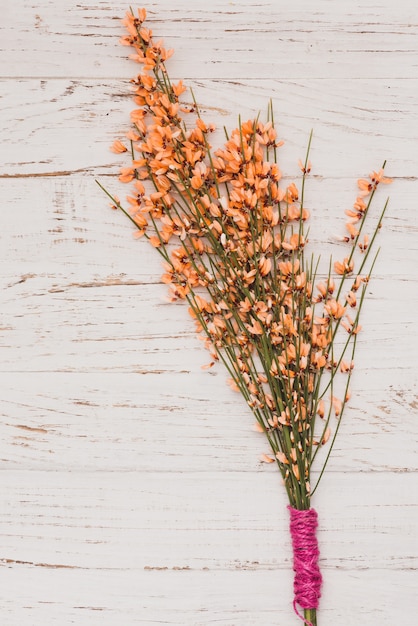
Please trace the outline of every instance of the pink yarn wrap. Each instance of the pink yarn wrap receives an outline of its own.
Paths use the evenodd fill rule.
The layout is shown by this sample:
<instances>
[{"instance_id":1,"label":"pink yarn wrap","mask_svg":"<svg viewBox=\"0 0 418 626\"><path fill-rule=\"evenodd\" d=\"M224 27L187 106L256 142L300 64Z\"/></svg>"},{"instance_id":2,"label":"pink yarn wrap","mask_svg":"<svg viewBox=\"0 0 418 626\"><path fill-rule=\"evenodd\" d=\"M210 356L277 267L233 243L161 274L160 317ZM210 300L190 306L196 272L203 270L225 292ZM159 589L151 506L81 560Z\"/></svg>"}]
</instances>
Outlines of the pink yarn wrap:
<instances>
[{"instance_id":1,"label":"pink yarn wrap","mask_svg":"<svg viewBox=\"0 0 418 626\"><path fill-rule=\"evenodd\" d=\"M295 573L294 584L294 609L298 616L309 626L310 623L301 616L297 610L296 604L305 609L318 609L322 579L318 564L319 550L316 535L316 529L318 525L318 518L317 513L314 509L302 510L298 510L288 505L290 513L290 531L292 539L293 551L293 568Z\"/></svg>"}]
</instances>

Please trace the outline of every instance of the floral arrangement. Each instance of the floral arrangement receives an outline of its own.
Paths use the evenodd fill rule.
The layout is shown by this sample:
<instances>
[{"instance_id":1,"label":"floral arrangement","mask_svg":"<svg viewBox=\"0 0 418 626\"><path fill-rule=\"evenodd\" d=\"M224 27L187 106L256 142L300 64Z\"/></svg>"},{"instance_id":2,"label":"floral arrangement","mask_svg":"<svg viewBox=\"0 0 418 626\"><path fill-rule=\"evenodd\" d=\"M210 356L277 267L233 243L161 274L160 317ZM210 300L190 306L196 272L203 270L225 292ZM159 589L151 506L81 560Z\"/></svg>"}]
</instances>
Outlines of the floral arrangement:
<instances>
[{"instance_id":1,"label":"floral arrangement","mask_svg":"<svg viewBox=\"0 0 418 626\"><path fill-rule=\"evenodd\" d=\"M378 186L392 181L384 176L383 168L358 181L358 190L353 206L346 211L345 233L341 240L347 247L340 260L329 260L326 271L320 274L319 258L308 253L308 221L311 213L305 205L305 185L312 168L309 158L311 133L305 158L299 162L301 183L283 185L277 154L283 142L277 139L272 103L268 107L267 121L263 123L259 118L239 123L219 149L213 150L209 138L215 127L203 120L192 92L189 103L180 100L186 89L182 82L171 83L165 64L174 52L153 39L151 30L144 25L146 10L128 11L124 23L128 33L120 42L134 49L130 57L143 67L131 81L136 108L131 113L132 126L124 141L114 141L113 152L128 155L130 163L121 169L119 180L131 185L125 209L117 198L101 186L112 200L112 207L121 210L136 227L136 236L145 238L163 257L163 282L169 285L170 300L184 299L211 356L210 367L219 359L229 372L231 386L243 396L272 451L261 460L277 465L289 500L290 526L294 552L294 609L307 625L316 626L321 584L316 536L317 514L310 504L327 464L349 395L363 302L376 258L375 242L388 202L384 204L370 232L371 206ZM318 463L315 484L311 484L313 463ZM329 448L325 454L318 454L323 447Z\"/></svg>"}]
</instances>

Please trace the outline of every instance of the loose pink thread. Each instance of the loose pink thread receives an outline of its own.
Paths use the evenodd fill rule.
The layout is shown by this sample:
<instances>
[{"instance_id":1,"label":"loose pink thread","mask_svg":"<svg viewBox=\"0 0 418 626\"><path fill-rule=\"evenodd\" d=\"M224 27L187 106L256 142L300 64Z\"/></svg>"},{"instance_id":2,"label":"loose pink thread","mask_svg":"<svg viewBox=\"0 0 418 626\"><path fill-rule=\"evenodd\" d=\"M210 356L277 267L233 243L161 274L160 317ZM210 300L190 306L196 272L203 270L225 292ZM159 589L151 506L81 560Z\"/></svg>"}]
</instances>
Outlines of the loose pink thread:
<instances>
[{"instance_id":1,"label":"loose pink thread","mask_svg":"<svg viewBox=\"0 0 418 626\"><path fill-rule=\"evenodd\" d=\"M312 624L301 616L296 607L297 604L304 609L318 608L322 578L318 565L319 551L316 535L316 529L318 525L317 517L317 513L314 509L302 510L298 510L288 505L290 513L290 531L292 539L293 551L293 568L295 572L294 585L294 600L293 604L295 612L308 626L312 626Z\"/></svg>"}]
</instances>

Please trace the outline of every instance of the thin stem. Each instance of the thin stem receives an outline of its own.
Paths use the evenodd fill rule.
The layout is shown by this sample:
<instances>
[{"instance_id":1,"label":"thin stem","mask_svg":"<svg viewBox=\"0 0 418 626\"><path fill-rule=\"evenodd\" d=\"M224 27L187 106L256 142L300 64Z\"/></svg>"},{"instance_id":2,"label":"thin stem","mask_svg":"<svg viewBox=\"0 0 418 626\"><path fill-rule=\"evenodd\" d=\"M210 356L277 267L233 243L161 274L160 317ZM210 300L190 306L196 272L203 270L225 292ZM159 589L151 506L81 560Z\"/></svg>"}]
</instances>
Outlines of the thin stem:
<instances>
[{"instance_id":1,"label":"thin stem","mask_svg":"<svg viewBox=\"0 0 418 626\"><path fill-rule=\"evenodd\" d=\"M316 609L312 608L310 609L304 609L304 619L308 622L313 626L317 626L317 616Z\"/></svg>"}]
</instances>

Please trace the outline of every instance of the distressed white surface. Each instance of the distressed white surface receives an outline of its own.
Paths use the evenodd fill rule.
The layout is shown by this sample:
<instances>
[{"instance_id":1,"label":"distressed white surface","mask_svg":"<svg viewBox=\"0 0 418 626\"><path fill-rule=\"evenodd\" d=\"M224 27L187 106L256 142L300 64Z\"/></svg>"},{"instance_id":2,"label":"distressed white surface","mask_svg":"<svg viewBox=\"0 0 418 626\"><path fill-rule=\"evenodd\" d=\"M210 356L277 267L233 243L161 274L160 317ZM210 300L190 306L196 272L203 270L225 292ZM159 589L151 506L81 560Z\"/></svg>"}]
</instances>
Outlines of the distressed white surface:
<instances>
[{"instance_id":1,"label":"distressed white surface","mask_svg":"<svg viewBox=\"0 0 418 626\"><path fill-rule=\"evenodd\" d=\"M123 136L131 107L126 86L136 67L125 60L127 49L119 46L120 20L128 6L120 2L56 2L19 0L2 9L0 70L1 176L0 353L1 388L0 457L0 609L4 626L81 625L288 626L299 623L291 608L292 580L285 494L275 469L259 463L259 454L267 451L263 437L252 430L253 419L239 396L229 390L221 367L204 373L199 367L208 360L183 306L166 303L158 256L142 241L134 241L124 217L107 209L107 201L93 182L96 176L116 193L123 193L116 180L120 159L106 150L115 137ZM332 235L341 231L343 211L355 197L355 179L388 160L387 173L395 178L389 211L379 238L382 249L364 313L364 325L353 381L353 394L330 465L314 500L320 515L320 539L324 585L318 626L415 624L418 544L417 305L418 219L417 215L418 17L413 1L335 2L329 0L216 2L159 0L148 4L153 30L177 51L169 66L173 76L188 78L208 120L232 128L237 118L255 115L272 96L285 146L282 150L284 174L293 176L312 127L314 173L307 192L312 211L311 242L327 252L339 252Z\"/></svg>"}]
</instances>

